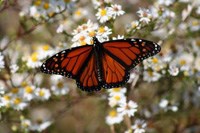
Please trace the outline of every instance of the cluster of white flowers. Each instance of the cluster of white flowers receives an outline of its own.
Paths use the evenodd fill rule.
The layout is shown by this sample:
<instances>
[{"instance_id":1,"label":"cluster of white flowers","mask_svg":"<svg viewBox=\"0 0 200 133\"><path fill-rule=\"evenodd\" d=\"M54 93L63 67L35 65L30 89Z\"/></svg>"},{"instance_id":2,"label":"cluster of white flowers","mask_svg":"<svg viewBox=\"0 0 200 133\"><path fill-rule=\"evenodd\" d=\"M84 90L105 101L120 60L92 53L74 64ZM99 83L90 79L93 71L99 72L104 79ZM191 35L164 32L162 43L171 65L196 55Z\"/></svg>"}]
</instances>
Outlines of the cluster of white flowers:
<instances>
[{"instance_id":1,"label":"cluster of white flowers","mask_svg":"<svg viewBox=\"0 0 200 133\"><path fill-rule=\"evenodd\" d=\"M41 66L42 62L42 60L43 60L48 57L54 54L55 53L55 49L54 51L49 45L42 45L38 47L36 51L31 54L26 60L27 60L27 66L30 68L36 68Z\"/></svg>"},{"instance_id":2,"label":"cluster of white flowers","mask_svg":"<svg viewBox=\"0 0 200 133\"><path fill-rule=\"evenodd\" d=\"M109 35L112 33L110 28L109 28L106 26L100 26L96 23L94 23L89 20L86 24L81 24L83 25L78 26L78 28L73 31L75 32L71 33L74 35L72 39L73 43L72 47L73 47L89 44L93 44L93 39L92 39L94 36L98 38L99 41L105 41L109 39Z\"/></svg>"},{"instance_id":3,"label":"cluster of white flowers","mask_svg":"<svg viewBox=\"0 0 200 133\"><path fill-rule=\"evenodd\" d=\"M30 101L34 99L43 100L48 100L50 98L51 94L49 90L44 88L36 88L35 86L31 85L26 85L26 86L19 88L14 88L10 91L12 92L5 93L3 97L0 97L0 101L1 101L0 107L11 108L15 109L16 110L23 110L28 106Z\"/></svg>"},{"instance_id":4,"label":"cluster of white flowers","mask_svg":"<svg viewBox=\"0 0 200 133\"><path fill-rule=\"evenodd\" d=\"M98 8L98 11L96 15L98 20L101 22L99 23L104 23L111 19L116 19L117 16L120 16L124 14L125 12L121 9L121 5L113 4L115 5L111 5L111 7Z\"/></svg>"},{"instance_id":5,"label":"cluster of white flowers","mask_svg":"<svg viewBox=\"0 0 200 133\"><path fill-rule=\"evenodd\" d=\"M108 97L110 107L112 108L109 114L106 118L106 123L109 125L117 124L122 122L125 118L126 117L130 117L134 116L137 111L138 106L135 102L131 100L127 101L126 98L125 94L127 90L125 89L127 88L111 88L113 89L108 90L109 94L109 99ZM134 128L133 129L136 133L141 127L133 125ZM145 127L142 127L142 130L144 130Z\"/></svg>"},{"instance_id":6,"label":"cluster of white flowers","mask_svg":"<svg viewBox=\"0 0 200 133\"><path fill-rule=\"evenodd\" d=\"M33 4L29 9L29 11L22 11L21 10L20 15L23 16L27 14L29 14L29 15L37 20L40 20L42 18L47 18L51 17L56 13L58 13L62 11L67 8L70 9L70 7L72 7L76 1L76 0L69 1L67 0L52 0L46 1L38 0L34 0L33 3Z\"/></svg>"}]
</instances>

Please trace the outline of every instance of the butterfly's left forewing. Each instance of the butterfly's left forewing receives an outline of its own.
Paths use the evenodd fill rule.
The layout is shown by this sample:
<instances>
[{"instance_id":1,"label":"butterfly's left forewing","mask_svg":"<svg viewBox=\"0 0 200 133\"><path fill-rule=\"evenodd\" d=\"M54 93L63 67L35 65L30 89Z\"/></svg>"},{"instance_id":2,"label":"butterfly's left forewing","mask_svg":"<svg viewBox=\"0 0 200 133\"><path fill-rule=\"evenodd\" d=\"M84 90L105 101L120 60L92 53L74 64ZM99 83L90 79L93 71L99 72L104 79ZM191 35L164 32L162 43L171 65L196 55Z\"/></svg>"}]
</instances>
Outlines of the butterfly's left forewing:
<instances>
[{"instance_id":1,"label":"butterfly's left forewing","mask_svg":"<svg viewBox=\"0 0 200 133\"><path fill-rule=\"evenodd\" d=\"M52 74L57 74L65 76L70 78L74 78L76 81L79 88L85 91L89 91L100 90L101 88L99 84L98 76L97 72L96 59L94 53L93 46L91 45L87 45L83 46L70 49L65 50L58 53L53 56L45 61L41 67L41 71L45 73Z\"/></svg>"},{"instance_id":2,"label":"butterfly's left forewing","mask_svg":"<svg viewBox=\"0 0 200 133\"><path fill-rule=\"evenodd\" d=\"M79 47L65 50L58 53L53 56L45 61L42 65L41 67L41 71L48 74L57 74L68 77L72 78L77 79L77 77L80 71L85 65L85 62L86 64L88 59L89 61L89 55L91 54L92 50L93 49L91 45L87 45L85 46Z\"/></svg>"}]
</instances>

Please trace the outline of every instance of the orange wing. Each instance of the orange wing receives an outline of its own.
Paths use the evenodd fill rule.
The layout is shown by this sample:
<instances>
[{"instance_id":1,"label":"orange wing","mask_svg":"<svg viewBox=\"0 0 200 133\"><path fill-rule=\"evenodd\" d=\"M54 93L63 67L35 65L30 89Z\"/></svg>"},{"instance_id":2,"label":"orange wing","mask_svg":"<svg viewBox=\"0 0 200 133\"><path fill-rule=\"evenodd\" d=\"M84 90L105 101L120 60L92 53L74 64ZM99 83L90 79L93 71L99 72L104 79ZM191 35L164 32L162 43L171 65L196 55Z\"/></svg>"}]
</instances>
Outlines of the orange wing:
<instances>
[{"instance_id":1,"label":"orange wing","mask_svg":"<svg viewBox=\"0 0 200 133\"><path fill-rule=\"evenodd\" d=\"M103 70L102 86L105 88L110 88L117 87L121 86L127 82L129 78L129 71L142 61L145 59L158 53L161 49L159 45L155 43L146 40L138 39L127 39L125 40L120 40L105 42L103 44L103 49L101 62Z\"/></svg>"},{"instance_id":2,"label":"orange wing","mask_svg":"<svg viewBox=\"0 0 200 133\"><path fill-rule=\"evenodd\" d=\"M58 53L53 56L45 61L42 65L41 67L41 71L48 74L57 74L72 78L76 79L77 77L77 76L81 70L88 61L93 48L92 47L91 45L85 45L87 46L83 46L75 48L65 50Z\"/></svg>"},{"instance_id":3,"label":"orange wing","mask_svg":"<svg viewBox=\"0 0 200 133\"><path fill-rule=\"evenodd\" d=\"M75 48L65 50L58 53L53 56L44 62L42 66L41 67L41 71L45 73L52 74L57 74L62 75L67 77L76 79L77 85L79 88L85 91L87 91L100 90L101 88L99 85L96 62L95 56L93 52L93 48L92 45L85 45L87 46L83 46Z\"/></svg>"},{"instance_id":4,"label":"orange wing","mask_svg":"<svg viewBox=\"0 0 200 133\"><path fill-rule=\"evenodd\" d=\"M107 88L119 87L120 86L126 82L129 78L129 73L127 73L126 68L116 60L106 53L103 53L102 56L102 69L103 67L102 77L103 77L101 82L102 86L102 87Z\"/></svg>"},{"instance_id":5,"label":"orange wing","mask_svg":"<svg viewBox=\"0 0 200 133\"><path fill-rule=\"evenodd\" d=\"M97 91L101 89L100 85L99 84L98 74L97 67L96 63L97 63L96 59L94 54L92 54L89 59L88 63L86 65L82 70L78 76L77 81L77 86L83 90L86 91L92 91L96 90Z\"/></svg>"}]
</instances>

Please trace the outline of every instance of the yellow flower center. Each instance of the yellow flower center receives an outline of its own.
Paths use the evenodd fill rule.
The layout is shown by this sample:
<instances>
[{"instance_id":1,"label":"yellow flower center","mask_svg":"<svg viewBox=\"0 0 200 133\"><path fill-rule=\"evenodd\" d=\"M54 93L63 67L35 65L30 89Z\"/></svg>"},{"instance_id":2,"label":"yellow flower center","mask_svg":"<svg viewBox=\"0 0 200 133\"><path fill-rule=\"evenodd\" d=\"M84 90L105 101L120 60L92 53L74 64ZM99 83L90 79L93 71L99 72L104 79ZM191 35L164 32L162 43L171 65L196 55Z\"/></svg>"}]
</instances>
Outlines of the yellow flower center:
<instances>
[{"instance_id":1,"label":"yellow flower center","mask_svg":"<svg viewBox=\"0 0 200 133\"><path fill-rule=\"evenodd\" d=\"M199 24L199 22L197 21L192 21L192 25L194 26L198 26Z\"/></svg>"},{"instance_id":2,"label":"yellow flower center","mask_svg":"<svg viewBox=\"0 0 200 133\"><path fill-rule=\"evenodd\" d=\"M40 6L41 4L41 0L36 0L34 3L35 6Z\"/></svg>"},{"instance_id":3,"label":"yellow flower center","mask_svg":"<svg viewBox=\"0 0 200 133\"><path fill-rule=\"evenodd\" d=\"M3 98L7 101L8 101L12 98L10 96L6 95L5 94Z\"/></svg>"},{"instance_id":4,"label":"yellow flower center","mask_svg":"<svg viewBox=\"0 0 200 133\"><path fill-rule=\"evenodd\" d=\"M49 50L49 45L45 45L41 48L45 51Z\"/></svg>"},{"instance_id":5,"label":"yellow flower center","mask_svg":"<svg viewBox=\"0 0 200 133\"><path fill-rule=\"evenodd\" d=\"M83 25L82 28L84 30L88 29L88 26L87 25Z\"/></svg>"},{"instance_id":6,"label":"yellow flower center","mask_svg":"<svg viewBox=\"0 0 200 133\"><path fill-rule=\"evenodd\" d=\"M58 88L61 89L65 86L64 85L63 82L58 82L57 85Z\"/></svg>"},{"instance_id":7,"label":"yellow flower center","mask_svg":"<svg viewBox=\"0 0 200 133\"><path fill-rule=\"evenodd\" d=\"M45 10L49 9L50 6L49 3L44 3L43 7Z\"/></svg>"},{"instance_id":8,"label":"yellow flower center","mask_svg":"<svg viewBox=\"0 0 200 133\"><path fill-rule=\"evenodd\" d=\"M14 100L14 104L16 104L16 105L20 103L21 103L21 99L19 98L15 98Z\"/></svg>"},{"instance_id":9,"label":"yellow flower center","mask_svg":"<svg viewBox=\"0 0 200 133\"><path fill-rule=\"evenodd\" d=\"M15 94L19 92L19 89L18 88L14 88L10 91Z\"/></svg>"},{"instance_id":10,"label":"yellow flower center","mask_svg":"<svg viewBox=\"0 0 200 133\"><path fill-rule=\"evenodd\" d=\"M107 13L106 9L101 9L100 14L101 16L105 16Z\"/></svg>"},{"instance_id":11,"label":"yellow flower center","mask_svg":"<svg viewBox=\"0 0 200 133\"><path fill-rule=\"evenodd\" d=\"M54 12L51 12L47 14L49 15L47 16L52 17L54 14Z\"/></svg>"},{"instance_id":12,"label":"yellow flower center","mask_svg":"<svg viewBox=\"0 0 200 133\"><path fill-rule=\"evenodd\" d=\"M21 84L22 88L23 87L27 86L27 82L25 81L24 80Z\"/></svg>"},{"instance_id":13,"label":"yellow flower center","mask_svg":"<svg viewBox=\"0 0 200 133\"><path fill-rule=\"evenodd\" d=\"M31 57L32 61L34 62L38 61L38 53L36 52L32 54Z\"/></svg>"},{"instance_id":14,"label":"yellow flower center","mask_svg":"<svg viewBox=\"0 0 200 133\"><path fill-rule=\"evenodd\" d=\"M130 110L130 108L128 104L125 106L126 111L127 110Z\"/></svg>"},{"instance_id":15,"label":"yellow flower center","mask_svg":"<svg viewBox=\"0 0 200 133\"><path fill-rule=\"evenodd\" d=\"M82 45L86 45L86 41L82 40L84 41L80 41L81 46Z\"/></svg>"},{"instance_id":16,"label":"yellow flower center","mask_svg":"<svg viewBox=\"0 0 200 133\"><path fill-rule=\"evenodd\" d=\"M152 71L148 71L149 76L153 77L153 72Z\"/></svg>"},{"instance_id":17,"label":"yellow flower center","mask_svg":"<svg viewBox=\"0 0 200 133\"><path fill-rule=\"evenodd\" d=\"M80 36L79 40L82 41L86 40L85 39L85 37L84 36Z\"/></svg>"},{"instance_id":18,"label":"yellow flower center","mask_svg":"<svg viewBox=\"0 0 200 133\"><path fill-rule=\"evenodd\" d=\"M120 92L121 88L113 88L113 91L116 92Z\"/></svg>"},{"instance_id":19,"label":"yellow flower center","mask_svg":"<svg viewBox=\"0 0 200 133\"><path fill-rule=\"evenodd\" d=\"M157 62L158 64L158 59L157 58L153 58L152 61L152 62L156 64Z\"/></svg>"},{"instance_id":20,"label":"yellow flower center","mask_svg":"<svg viewBox=\"0 0 200 133\"><path fill-rule=\"evenodd\" d=\"M103 27L99 27L98 31L101 33L104 33L105 32L105 28Z\"/></svg>"},{"instance_id":21,"label":"yellow flower center","mask_svg":"<svg viewBox=\"0 0 200 133\"><path fill-rule=\"evenodd\" d=\"M27 86L26 88L25 86L25 92L30 94L31 93L33 92L33 88L31 86Z\"/></svg>"},{"instance_id":22,"label":"yellow flower center","mask_svg":"<svg viewBox=\"0 0 200 133\"><path fill-rule=\"evenodd\" d=\"M95 31L90 31L89 34L90 37L94 37L95 35Z\"/></svg>"},{"instance_id":23,"label":"yellow flower center","mask_svg":"<svg viewBox=\"0 0 200 133\"><path fill-rule=\"evenodd\" d=\"M45 93L43 92L45 91L41 90L39 92L39 96L43 97Z\"/></svg>"},{"instance_id":24,"label":"yellow flower center","mask_svg":"<svg viewBox=\"0 0 200 133\"><path fill-rule=\"evenodd\" d=\"M136 28L137 26L138 25L134 22L131 23L132 28Z\"/></svg>"},{"instance_id":25,"label":"yellow flower center","mask_svg":"<svg viewBox=\"0 0 200 133\"><path fill-rule=\"evenodd\" d=\"M115 98L114 99L118 101L122 98L121 97L117 95L113 97Z\"/></svg>"},{"instance_id":26,"label":"yellow flower center","mask_svg":"<svg viewBox=\"0 0 200 133\"><path fill-rule=\"evenodd\" d=\"M117 115L117 112L114 110L113 110L109 112L109 116L114 117L118 116Z\"/></svg>"},{"instance_id":27,"label":"yellow flower center","mask_svg":"<svg viewBox=\"0 0 200 133\"><path fill-rule=\"evenodd\" d=\"M180 60L180 65L185 65L186 63L186 61L184 60Z\"/></svg>"},{"instance_id":28,"label":"yellow flower center","mask_svg":"<svg viewBox=\"0 0 200 133\"><path fill-rule=\"evenodd\" d=\"M81 16L81 10L78 10L74 13L78 16Z\"/></svg>"}]
</instances>

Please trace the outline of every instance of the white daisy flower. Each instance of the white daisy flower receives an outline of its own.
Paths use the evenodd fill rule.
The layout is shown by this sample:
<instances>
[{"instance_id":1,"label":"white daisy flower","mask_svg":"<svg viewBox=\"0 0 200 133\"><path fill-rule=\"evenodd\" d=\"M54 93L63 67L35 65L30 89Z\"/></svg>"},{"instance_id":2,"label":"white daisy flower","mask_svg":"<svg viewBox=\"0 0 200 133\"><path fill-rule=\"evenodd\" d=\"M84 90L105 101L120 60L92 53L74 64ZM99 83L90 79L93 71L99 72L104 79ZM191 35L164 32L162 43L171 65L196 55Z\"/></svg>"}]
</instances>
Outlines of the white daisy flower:
<instances>
[{"instance_id":1,"label":"white daisy flower","mask_svg":"<svg viewBox=\"0 0 200 133\"><path fill-rule=\"evenodd\" d=\"M109 104L108 102L109 106L113 107L119 104L120 103L125 103L126 102L126 98L124 94L122 92L121 94L119 93L117 94L116 94L108 98L109 102Z\"/></svg>"},{"instance_id":2,"label":"white daisy flower","mask_svg":"<svg viewBox=\"0 0 200 133\"><path fill-rule=\"evenodd\" d=\"M11 99L12 97L10 93L6 94L5 94L1 97L0 98L0 107L5 107L9 108L11 103Z\"/></svg>"},{"instance_id":3,"label":"white daisy flower","mask_svg":"<svg viewBox=\"0 0 200 133\"><path fill-rule=\"evenodd\" d=\"M54 85L52 85L51 89L53 93L54 94L58 96L61 95L66 95L69 91L69 87L68 89L67 83L66 85L63 81L59 81Z\"/></svg>"},{"instance_id":4,"label":"white daisy flower","mask_svg":"<svg viewBox=\"0 0 200 133\"><path fill-rule=\"evenodd\" d=\"M177 58L172 62L178 65L179 67L180 65L180 71L189 71L189 69L190 69L192 64L194 60L194 56L192 54L188 53L183 53L179 56L177 56Z\"/></svg>"},{"instance_id":5,"label":"white daisy flower","mask_svg":"<svg viewBox=\"0 0 200 133\"><path fill-rule=\"evenodd\" d=\"M32 85L28 85L24 87L24 90L23 95L24 99L28 100L29 101L35 98L36 97L34 92L36 88L34 88L36 87Z\"/></svg>"},{"instance_id":6,"label":"white daisy flower","mask_svg":"<svg viewBox=\"0 0 200 133\"><path fill-rule=\"evenodd\" d=\"M52 123L52 121L43 121L45 122L41 121L43 122L39 121L38 122L32 123L30 127L29 128L30 130L35 131L41 132L51 125Z\"/></svg>"},{"instance_id":7,"label":"white daisy flower","mask_svg":"<svg viewBox=\"0 0 200 133\"><path fill-rule=\"evenodd\" d=\"M12 88L10 92L12 95L12 96L16 96L21 97L23 94L23 90L24 89L20 88L15 87L17 88Z\"/></svg>"},{"instance_id":8,"label":"white daisy flower","mask_svg":"<svg viewBox=\"0 0 200 133\"><path fill-rule=\"evenodd\" d=\"M35 93L37 97L37 99L41 100L45 101L43 100L48 100L50 98L51 94L49 90L44 88L37 88L35 92Z\"/></svg>"},{"instance_id":9,"label":"white daisy flower","mask_svg":"<svg viewBox=\"0 0 200 133\"><path fill-rule=\"evenodd\" d=\"M20 97L14 97L11 101L11 107L15 109L16 110L24 110L28 105L27 101L26 103L25 100Z\"/></svg>"},{"instance_id":10,"label":"white daisy flower","mask_svg":"<svg viewBox=\"0 0 200 133\"><path fill-rule=\"evenodd\" d=\"M135 123L131 128L133 129L133 133L144 133L145 131L145 129L147 125L144 120L139 120L138 118L135 122Z\"/></svg>"},{"instance_id":11,"label":"white daisy flower","mask_svg":"<svg viewBox=\"0 0 200 133\"><path fill-rule=\"evenodd\" d=\"M34 52L28 59L27 62L27 66L31 68L36 68L41 66L42 64L42 62L40 60L39 53L38 52Z\"/></svg>"},{"instance_id":12,"label":"white daisy flower","mask_svg":"<svg viewBox=\"0 0 200 133\"><path fill-rule=\"evenodd\" d=\"M0 70L5 67L4 57L0 51Z\"/></svg>"},{"instance_id":13,"label":"white daisy flower","mask_svg":"<svg viewBox=\"0 0 200 133\"><path fill-rule=\"evenodd\" d=\"M51 56L56 52L52 49L50 47L47 43L46 45L40 46L39 47L37 50L39 60L45 59L46 57Z\"/></svg>"},{"instance_id":14,"label":"white daisy flower","mask_svg":"<svg viewBox=\"0 0 200 133\"><path fill-rule=\"evenodd\" d=\"M30 16L31 16L37 20L39 20L41 16L41 15L36 6L31 6L30 9Z\"/></svg>"},{"instance_id":15,"label":"white daisy flower","mask_svg":"<svg viewBox=\"0 0 200 133\"><path fill-rule=\"evenodd\" d=\"M88 11L85 9L83 8L79 8L74 12L73 17L74 19L78 21L79 20L87 16L88 15Z\"/></svg>"},{"instance_id":16,"label":"white daisy flower","mask_svg":"<svg viewBox=\"0 0 200 133\"><path fill-rule=\"evenodd\" d=\"M106 117L106 122L109 126L110 125L116 124L122 122L123 118L123 116L118 113L117 112L116 110L112 110L108 113L110 114Z\"/></svg>"},{"instance_id":17,"label":"white daisy flower","mask_svg":"<svg viewBox=\"0 0 200 133\"><path fill-rule=\"evenodd\" d=\"M92 2L94 6L95 10L96 9L101 6L101 2L98 0L92 0Z\"/></svg>"},{"instance_id":18,"label":"white daisy flower","mask_svg":"<svg viewBox=\"0 0 200 133\"><path fill-rule=\"evenodd\" d=\"M21 128L26 130L30 128L31 124L31 121L28 119L22 119L21 122Z\"/></svg>"},{"instance_id":19,"label":"white daisy flower","mask_svg":"<svg viewBox=\"0 0 200 133\"><path fill-rule=\"evenodd\" d=\"M137 13L140 18L140 22L142 22L146 24L147 24L151 21L152 17L152 14L151 14L149 9L146 9L140 8L138 12L137 10Z\"/></svg>"},{"instance_id":20,"label":"white daisy flower","mask_svg":"<svg viewBox=\"0 0 200 133\"><path fill-rule=\"evenodd\" d=\"M198 20L194 19L192 20L190 20L189 23L189 29L192 31L199 31L200 29L200 22Z\"/></svg>"},{"instance_id":21,"label":"white daisy flower","mask_svg":"<svg viewBox=\"0 0 200 133\"><path fill-rule=\"evenodd\" d=\"M139 21L132 21L131 24L131 28L136 29L140 29L141 28L140 25Z\"/></svg>"},{"instance_id":22,"label":"white daisy flower","mask_svg":"<svg viewBox=\"0 0 200 133\"><path fill-rule=\"evenodd\" d=\"M118 16L120 16L124 14L125 13L122 9L121 5L115 4L113 5L112 3L111 7L108 7L108 11L109 10L112 17L114 19Z\"/></svg>"},{"instance_id":23,"label":"white daisy flower","mask_svg":"<svg viewBox=\"0 0 200 133\"><path fill-rule=\"evenodd\" d=\"M111 29L106 26L102 27L104 26L102 26L98 28L97 35L96 36L100 42L107 41L108 41L108 37L111 33L112 35L112 33Z\"/></svg>"},{"instance_id":24,"label":"white daisy flower","mask_svg":"<svg viewBox=\"0 0 200 133\"><path fill-rule=\"evenodd\" d=\"M109 20L112 16L111 12L109 11L111 10L107 10L110 8L105 7L107 8L99 8L97 14L96 13L97 19L101 22L99 23L103 23Z\"/></svg>"},{"instance_id":25,"label":"white daisy flower","mask_svg":"<svg viewBox=\"0 0 200 133\"><path fill-rule=\"evenodd\" d=\"M51 112L49 112L51 111L45 108L38 108L36 109L31 110L30 114L31 126L28 128L32 131L36 131L41 132L47 128L52 124L52 119L51 121L52 116Z\"/></svg>"},{"instance_id":26,"label":"white daisy flower","mask_svg":"<svg viewBox=\"0 0 200 133\"><path fill-rule=\"evenodd\" d=\"M112 96L110 97L120 94L125 94L127 90L124 86L123 88L113 88L108 90L109 94L109 96Z\"/></svg>"},{"instance_id":27,"label":"white daisy flower","mask_svg":"<svg viewBox=\"0 0 200 133\"><path fill-rule=\"evenodd\" d=\"M136 105L138 104L130 100L127 104L126 102L124 103L119 103L119 107L117 108L117 112L119 112L122 116L127 115L130 117L135 115L134 114L137 110L138 105Z\"/></svg>"},{"instance_id":28,"label":"white daisy flower","mask_svg":"<svg viewBox=\"0 0 200 133\"><path fill-rule=\"evenodd\" d=\"M154 82L159 80L162 76L160 73L154 71L148 70L149 71L144 71L144 75L143 73L144 77L143 75L143 80L149 82Z\"/></svg>"},{"instance_id":29,"label":"white daisy flower","mask_svg":"<svg viewBox=\"0 0 200 133\"><path fill-rule=\"evenodd\" d=\"M169 74L173 76L177 76L179 73L179 68L177 66L173 65L169 65L169 69L168 70Z\"/></svg>"}]
</instances>

